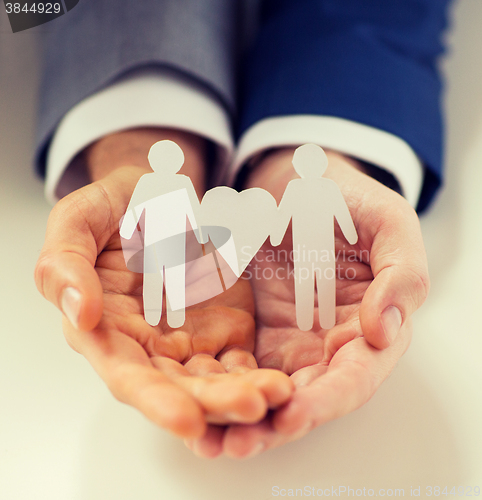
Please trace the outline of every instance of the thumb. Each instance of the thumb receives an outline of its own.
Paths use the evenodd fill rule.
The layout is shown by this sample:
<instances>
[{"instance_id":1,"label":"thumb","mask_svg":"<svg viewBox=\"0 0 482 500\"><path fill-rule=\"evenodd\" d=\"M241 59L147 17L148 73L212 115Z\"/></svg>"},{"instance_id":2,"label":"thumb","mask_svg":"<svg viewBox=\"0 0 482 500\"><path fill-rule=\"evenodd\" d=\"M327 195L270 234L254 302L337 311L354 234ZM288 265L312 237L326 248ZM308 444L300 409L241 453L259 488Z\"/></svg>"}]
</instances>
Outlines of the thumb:
<instances>
[{"instance_id":1,"label":"thumb","mask_svg":"<svg viewBox=\"0 0 482 500\"><path fill-rule=\"evenodd\" d=\"M61 310L75 328L85 331L93 329L101 319L103 307L103 290L98 276L95 270L95 264L98 255L114 232L115 218L105 190L94 183L71 194L59 201L50 214L47 227L45 243L35 269L35 279L37 287L43 296Z\"/></svg>"},{"instance_id":2,"label":"thumb","mask_svg":"<svg viewBox=\"0 0 482 500\"><path fill-rule=\"evenodd\" d=\"M35 279L37 287L44 297L60 309L75 328L84 331L88 331L94 328L100 320L103 308L102 289L99 279L92 263L80 253L69 249L53 251L47 248L42 253L37 264L35 272Z\"/></svg>"},{"instance_id":3,"label":"thumb","mask_svg":"<svg viewBox=\"0 0 482 500\"><path fill-rule=\"evenodd\" d=\"M363 333L367 341L376 348L383 349L392 344L397 336L403 323L419 308L426 299L429 289L429 280L426 256L417 215L404 201L405 205L399 206L389 214L384 214L382 222L371 226L373 228L370 261L374 279L364 295L360 310L360 321Z\"/></svg>"}]
</instances>

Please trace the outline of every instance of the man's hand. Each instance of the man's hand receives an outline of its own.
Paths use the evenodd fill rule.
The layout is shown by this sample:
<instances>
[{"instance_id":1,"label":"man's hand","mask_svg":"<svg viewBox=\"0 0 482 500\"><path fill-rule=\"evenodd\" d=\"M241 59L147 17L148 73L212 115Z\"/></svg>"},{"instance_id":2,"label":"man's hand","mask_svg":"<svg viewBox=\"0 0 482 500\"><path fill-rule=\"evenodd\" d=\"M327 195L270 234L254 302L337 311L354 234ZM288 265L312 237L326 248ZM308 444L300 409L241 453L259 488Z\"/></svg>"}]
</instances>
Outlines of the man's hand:
<instances>
[{"instance_id":1,"label":"man's hand","mask_svg":"<svg viewBox=\"0 0 482 500\"><path fill-rule=\"evenodd\" d=\"M245 457L302 437L315 427L353 411L367 402L387 377L409 345L412 331L410 315L425 301L429 286L426 258L417 215L402 197L361 172L357 163L334 153L328 152L329 166L325 176L336 181L346 200L359 236L358 244L349 246L338 227L336 232L337 276L336 327L325 331L315 324L311 331L301 332L296 325L293 278L287 279L293 264L286 259L293 248L289 229L280 247L266 246L250 268L256 303L257 341L255 355L259 366L278 369L290 375L296 387L294 397L283 407L276 410L260 423L252 425L232 425L226 428L212 426L203 438L185 442L201 455L212 456L223 452L232 457ZM291 162L293 150L273 152L251 175L249 187L259 186L271 192L279 202L287 184L295 175ZM280 256L273 263L273 256Z\"/></svg>"},{"instance_id":2,"label":"man's hand","mask_svg":"<svg viewBox=\"0 0 482 500\"><path fill-rule=\"evenodd\" d=\"M36 283L42 294L64 312L64 332L69 345L85 356L106 383L116 398L137 408L155 423L184 438L203 436L208 423L251 423L260 421L270 409L287 402L294 387L286 374L276 370L258 370L254 355L254 308L250 284L243 279L222 295L187 309L185 326L174 330L168 327L164 316L159 326L153 327L144 322L142 305L142 275L126 270L119 234L119 223L139 178L148 171L147 154L150 146L159 139L174 139L184 150L186 162L182 172L190 176L200 195L204 190L203 142L187 134L146 129L116 134L93 146L85 155L93 183L62 199L54 208L49 219L45 244L36 268Z\"/></svg>"}]
</instances>

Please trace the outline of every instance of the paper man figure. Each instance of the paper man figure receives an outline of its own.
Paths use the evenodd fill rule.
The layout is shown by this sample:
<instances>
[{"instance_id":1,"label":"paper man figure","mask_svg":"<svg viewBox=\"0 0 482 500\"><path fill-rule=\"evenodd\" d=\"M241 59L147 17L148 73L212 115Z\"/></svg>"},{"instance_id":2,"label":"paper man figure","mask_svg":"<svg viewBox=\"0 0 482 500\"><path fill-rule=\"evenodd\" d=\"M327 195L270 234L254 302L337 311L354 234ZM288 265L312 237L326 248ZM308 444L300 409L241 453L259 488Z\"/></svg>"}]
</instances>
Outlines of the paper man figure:
<instances>
[{"instance_id":1,"label":"paper man figure","mask_svg":"<svg viewBox=\"0 0 482 500\"><path fill-rule=\"evenodd\" d=\"M185 265L187 220L195 231L198 227L196 222L200 205L191 180L186 176L177 173L184 163L184 155L180 147L175 142L164 140L153 145L148 156L149 162L154 172L142 176L135 189L120 228L121 237L127 239L131 238L144 212L144 270L143 293L144 315L147 322L154 327L161 319L164 285L166 293L167 322L173 329L184 325L185 315ZM203 243L200 230L194 232L199 243Z\"/></svg>"},{"instance_id":2,"label":"paper man figure","mask_svg":"<svg viewBox=\"0 0 482 500\"><path fill-rule=\"evenodd\" d=\"M322 177L328 165L328 160L323 150L314 144L307 144L300 147L295 151L292 162L295 170L301 178L293 180L288 184L279 206L281 224L271 235L271 243L275 246L280 244L291 219L292 227L296 314L298 327L305 332L313 327L314 309L315 278L317 291L320 327L326 329L332 328L336 321L336 296L334 218L336 218L343 233L350 244L356 244L358 237L347 206L339 189L334 181Z\"/></svg>"}]
</instances>

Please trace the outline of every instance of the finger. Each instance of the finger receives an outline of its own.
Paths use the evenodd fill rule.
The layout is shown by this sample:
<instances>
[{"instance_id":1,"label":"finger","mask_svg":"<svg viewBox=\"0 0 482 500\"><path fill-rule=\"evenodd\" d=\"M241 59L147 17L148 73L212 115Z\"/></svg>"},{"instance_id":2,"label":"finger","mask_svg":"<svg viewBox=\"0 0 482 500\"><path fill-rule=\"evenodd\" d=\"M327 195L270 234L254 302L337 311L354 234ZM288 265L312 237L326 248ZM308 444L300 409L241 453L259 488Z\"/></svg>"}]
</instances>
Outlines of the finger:
<instances>
[{"instance_id":1,"label":"finger","mask_svg":"<svg viewBox=\"0 0 482 500\"><path fill-rule=\"evenodd\" d=\"M204 435L206 424L202 408L187 392L176 384L164 373L155 368L151 363L145 351L135 340L118 332L104 331L97 330L88 332L80 332L71 327L65 332L79 352L84 355L107 385L114 396L120 401L136 408L154 423L178 436L186 438L195 438Z\"/></svg>"},{"instance_id":2,"label":"finger","mask_svg":"<svg viewBox=\"0 0 482 500\"><path fill-rule=\"evenodd\" d=\"M242 349L233 348L221 355L222 363L206 354L198 354L192 357L184 366L191 375L202 377L215 374L225 374L227 369L234 383L247 383L259 390L261 394L265 397L268 408L273 409L287 402L293 393L294 387L292 381L287 375L280 371L272 369L260 369L256 368L256 362L252 354ZM217 423L229 423L226 419L227 414L224 414L221 419L216 419ZM235 421L239 421L239 417L235 417Z\"/></svg>"},{"instance_id":3,"label":"finger","mask_svg":"<svg viewBox=\"0 0 482 500\"><path fill-rule=\"evenodd\" d=\"M228 456L232 458L242 459L254 457L269 449L278 447L290 442L295 441L305 436L310 431L312 427L305 426L290 434L283 434L274 428L272 419L266 418L260 423L247 426L245 425L232 425L228 427L223 436L223 452Z\"/></svg>"},{"instance_id":4,"label":"finger","mask_svg":"<svg viewBox=\"0 0 482 500\"><path fill-rule=\"evenodd\" d=\"M74 328L86 331L96 327L101 317L103 308L101 284L92 264L80 254L66 251L59 252L46 250L37 263L35 278L39 292L63 312Z\"/></svg>"},{"instance_id":5,"label":"finger","mask_svg":"<svg viewBox=\"0 0 482 500\"><path fill-rule=\"evenodd\" d=\"M275 431L269 419L266 419L259 423L250 426L234 425L230 426L225 432L223 440L223 453L232 458L241 459L251 458L258 455L270 447L280 446L290 440L289 436L281 434Z\"/></svg>"},{"instance_id":6,"label":"finger","mask_svg":"<svg viewBox=\"0 0 482 500\"><path fill-rule=\"evenodd\" d=\"M373 231L370 256L370 264L375 278L366 292L361 304L360 313L360 321L364 336L371 345L380 349L386 348L394 342L403 324L422 304L427 296L429 288L428 267L418 217L402 198L390 208L396 208L388 214L384 213L383 220L371 221L369 225Z\"/></svg>"},{"instance_id":7,"label":"finger","mask_svg":"<svg viewBox=\"0 0 482 500\"><path fill-rule=\"evenodd\" d=\"M234 373L245 373L258 368L256 360L253 354L245 349L237 347L232 347L222 351L217 357L218 360L227 372Z\"/></svg>"},{"instance_id":8,"label":"finger","mask_svg":"<svg viewBox=\"0 0 482 500\"><path fill-rule=\"evenodd\" d=\"M223 438L225 430L225 427L214 425L209 425L205 434L201 437L197 439L185 439L185 445L197 456L203 458L214 458L220 455L223 450Z\"/></svg>"},{"instance_id":9,"label":"finger","mask_svg":"<svg viewBox=\"0 0 482 500\"><path fill-rule=\"evenodd\" d=\"M261 369L257 368L257 363L253 354L241 348L231 348L218 355L219 361L229 373L242 373L241 377L243 381L251 384L262 392L270 409L275 408L287 402L293 393L294 387L293 383L288 375L278 370L272 369Z\"/></svg>"},{"instance_id":10,"label":"finger","mask_svg":"<svg viewBox=\"0 0 482 500\"><path fill-rule=\"evenodd\" d=\"M219 361L206 354L198 354L192 357L184 366L190 374L199 377L229 372L227 376L236 386L248 384L259 391L261 395L265 398L267 407L271 409L278 407L288 401L292 394L294 389L293 383L287 375L280 371L271 369L258 369L253 355L244 349L238 348L231 348L219 355ZM223 408L221 414L219 407L208 419L214 423L225 424L234 421L238 423L246 419L230 408Z\"/></svg>"},{"instance_id":11,"label":"finger","mask_svg":"<svg viewBox=\"0 0 482 500\"><path fill-rule=\"evenodd\" d=\"M242 376L243 380L251 384L262 392L267 402L268 408L272 409L277 408L290 400L294 391L294 385L289 376L279 370L271 369L256 369L247 373Z\"/></svg>"},{"instance_id":12,"label":"finger","mask_svg":"<svg viewBox=\"0 0 482 500\"><path fill-rule=\"evenodd\" d=\"M385 350L378 350L369 345L363 338L356 339L345 346L336 353L331 362L327 372L316 379L308 385L297 389L290 403L275 413L273 420L273 426L279 433L291 435L304 435L311 429L349 413L360 407L368 401L394 368L398 360L408 347L411 337L411 322L409 321L403 328L395 343Z\"/></svg>"},{"instance_id":13,"label":"finger","mask_svg":"<svg viewBox=\"0 0 482 500\"><path fill-rule=\"evenodd\" d=\"M328 366L321 364L316 364L314 365L310 365L302 368L293 373L290 377L296 388L298 388L309 385L312 381L324 374L328 371Z\"/></svg>"},{"instance_id":14,"label":"finger","mask_svg":"<svg viewBox=\"0 0 482 500\"><path fill-rule=\"evenodd\" d=\"M183 388L197 400L206 413L207 420L212 423L224 423L231 422L252 423L261 420L265 415L268 409L266 400L261 392L251 384L234 374L219 373L201 377L191 375L186 368L173 360L162 357L152 358L155 365L172 380L178 385Z\"/></svg>"},{"instance_id":15,"label":"finger","mask_svg":"<svg viewBox=\"0 0 482 500\"><path fill-rule=\"evenodd\" d=\"M193 356L184 365L185 368L191 375L199 377L203 377L214 374L219 374L226 373L226 371L219 361L214 358L208 354L201 353Z\"/></svg>"},{"instance_id":16,"label":"finger","mask_svg":"<svg viewBox=\"0 0 482 500\"><path fill-rule=\"evenodd\" d=\"M42 295L62 311L75 328L86 330L94 328L99 321L102 314L102 288L98 277L94 269L97 252L97 246L87 219L88 215L79 204L82 197L76 194L60 201L54 208L49 217L45 243L35 269L35 280L38 288Z\"/></svg>"},{"instance_id":17,"label":"finger","mask_svg":"<svg viewBox=\"0 0 482 500\"><path fill-rule=\"evenodd\" d=\"M47 227L45 243L38 261L35 272L35 281L40 292L65 314L74 327L83 330L90 330L96 326L102 316L102 288L94 267L98 255L114 232L118 230L117 224L126 205L130 183L128 178L117 175L115 179L109 178L101 183L94 183L71 194L57 203L50 215Z\"/></svg>"}]
</instances>

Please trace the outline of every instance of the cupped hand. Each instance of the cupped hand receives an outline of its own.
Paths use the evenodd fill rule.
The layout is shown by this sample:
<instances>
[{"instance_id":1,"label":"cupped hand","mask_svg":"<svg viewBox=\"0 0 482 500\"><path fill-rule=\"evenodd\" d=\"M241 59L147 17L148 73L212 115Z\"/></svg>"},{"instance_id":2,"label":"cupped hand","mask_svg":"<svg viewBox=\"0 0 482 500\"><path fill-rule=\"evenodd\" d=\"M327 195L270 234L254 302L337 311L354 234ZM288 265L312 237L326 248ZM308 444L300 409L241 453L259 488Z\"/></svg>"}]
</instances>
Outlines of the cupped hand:
<instances>
[{"instance_id":1,"label":"cupped hand","mask_svg":"<svg viewBox=\"0 0 482 500\"><path fill-rule=\"evenodd\" d=\"M357 409L370 399L395 366L409 345L412 332L411 315L423 302L428 292L429 283L425 253L417 215L402 197L361 172L357 163L340 155L328 152L330 164L325 176L336 181L348 205L358 233L358 244L350 246L337 227L335 252L337 256L336 326L325 331L315 324L310 331L304 332L297 329L292 274L292 262L285 258L293 250L290 229L279 247L272 247L267 243L250 267L256 303L257 341L255 355L259 366L281 370L290 376L296 387L294 395L288 403L268 415L262 422L251 425L233 425L223 428L212 425L204 437L186 443L201 455L213 457L223 452L235 458L247 457L300 438L316 427ZM262 187L271 192L279 202L288 182L296 176L291 165L293 150L281 150L269 156L251 176L250 185Z\"/></svg>"},{"instance_id":2,"label":"cupped hand","mask_svg":"<svg viewBox=\"0 0 482 500\"><path fill-rule=\"evenodd\" d=\"M64 334L69 344L87 358L117 399L135 407L155 423L179 436L190 438L204 435L207 424L250 423L260 421L269 410L287 402L294 387L286 374L276 370L258 370L253 354L255 329L253 316L254 310L251 287L247 280L241 280L224 294L186 309L186 321L180 329L168 328L164 314L159 326L151 326L144 320L142 301L142 274L133 273L126 268L119 235L119 222L125 211L137 182L146 169L139 167L120 167L113 170L102 178L62 199L53 209L49 219L45 243L36 268L36 282L41 293L64 313Z\"/></svg>"}]
</instances>

